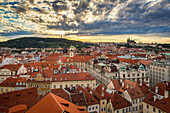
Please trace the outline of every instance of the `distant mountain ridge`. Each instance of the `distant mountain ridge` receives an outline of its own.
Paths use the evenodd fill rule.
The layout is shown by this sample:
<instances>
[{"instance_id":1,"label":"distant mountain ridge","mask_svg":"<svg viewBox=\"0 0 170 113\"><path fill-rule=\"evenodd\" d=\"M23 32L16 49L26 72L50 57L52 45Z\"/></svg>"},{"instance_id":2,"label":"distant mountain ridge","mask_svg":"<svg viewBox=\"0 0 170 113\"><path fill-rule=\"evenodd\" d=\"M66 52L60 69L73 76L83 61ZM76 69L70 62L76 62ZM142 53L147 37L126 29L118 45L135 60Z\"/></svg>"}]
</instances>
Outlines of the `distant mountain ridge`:
<instances>
[{"instance_id":1,"label":"distant mountain ridge","mask_svg":"<svg viewBox=\"0 0 170 113\"><path fill-rule=\"evenodd\" d=\"M94 44L84 43L80 41L76 41L60 38L47 38L31 37L24 37L22 38L18 38L9 40L4 42L0 42L0 47L18 48L20 49L21 48L32 48L30 47L35 48L56 48L60 47L65 48L71 47L69 46L72 45L76 47L76 48L89 47L87 46L92 45Z\"/></svg>"}]
</instances>

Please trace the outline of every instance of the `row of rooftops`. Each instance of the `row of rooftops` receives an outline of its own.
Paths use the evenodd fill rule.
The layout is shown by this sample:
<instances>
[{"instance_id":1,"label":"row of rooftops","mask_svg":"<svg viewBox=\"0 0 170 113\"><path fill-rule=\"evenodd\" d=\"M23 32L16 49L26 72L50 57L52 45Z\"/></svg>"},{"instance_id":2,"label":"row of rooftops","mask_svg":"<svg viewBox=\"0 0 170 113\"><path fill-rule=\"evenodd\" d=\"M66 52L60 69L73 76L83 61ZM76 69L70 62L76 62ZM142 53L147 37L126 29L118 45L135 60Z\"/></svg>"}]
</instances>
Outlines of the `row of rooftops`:
<instances>
[{"instance_id":1,"label":"row of rooftops","mask_svg":"<svg viewBox=\"0 0 170 113\"><path fill-rule=\"evenodd\" d=\"M52 97L52 95L56 97L54 94L55 94L63 98L62 100L64 102L64 101L68 104L74 103L75 104L79 106L91 105L95 105L100 103L100 100L106 99L107 101L112 103L114 110L120 109L131 106L131 103L121 96L120 94L127 90L127 91L132 99L142 98L144 97L143 103L144 102L151 105L156 107L166 112L169 112L168 106L170 105L170 89L170 84L169 82L165 82L159 83L156 85L150 90L150 88L144 83L140 85L137 83L133 82L129 80L125 80L119 79L121 80L113 80L111 81L115 87L116 92L114 94L113 90L106 87L101 84L98 85L94 90L89 87L81 87L81 86L62 89L63 88L53 89L51 91L52 93L47 94L42 98L38 101L36 100L38 99L37 94L37 89L35 88L30 88L22 90L14 91L6 93L0 94L0 106L4 106L2 107L4 108L0 107L0 111L3 109L8 109L15 106L20 104L24 104L28 107L30 108L26 110L29 111L29 109L33 109L33 108L41 111L41 107L35 108L37 107L33 105L40 104L41 103L41 99L46 98L46 96L50 94ZM43 102L43 105L48 104L47 100ZM163 97L159 98L158 97L159 95ZM69 100L67 101L63 100L64 99Z\"/></svg>"}]
</instances>

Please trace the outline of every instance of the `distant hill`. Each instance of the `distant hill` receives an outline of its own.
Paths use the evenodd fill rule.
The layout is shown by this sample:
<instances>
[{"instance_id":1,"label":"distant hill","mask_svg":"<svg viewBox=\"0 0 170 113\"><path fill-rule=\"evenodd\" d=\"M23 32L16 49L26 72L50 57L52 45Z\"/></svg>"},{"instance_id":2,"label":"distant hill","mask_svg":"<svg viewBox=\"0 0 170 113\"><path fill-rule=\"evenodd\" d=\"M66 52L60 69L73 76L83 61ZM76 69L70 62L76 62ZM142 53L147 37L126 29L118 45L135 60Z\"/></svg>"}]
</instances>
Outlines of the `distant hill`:
<instances>
[{"instance_id":1,"label":"distant hill","mask_svg":"<svg viewBox=\"0 0 170 113\"><path fill-rule=\"evenodd\" d=\"M58 38L47 38L31 37L25 37L21 38L13 39L3 42L0 42L0 47L19 48L17 49L24 48L32 48L30 47L37 48L55 48L59 47L66 48L70 47L70 45L72 45L76 47L76 48L89 47L87 46L92 45L94 44L84 43L79 41L75 41L66 39Z\"/></svg>"}]
</instances>

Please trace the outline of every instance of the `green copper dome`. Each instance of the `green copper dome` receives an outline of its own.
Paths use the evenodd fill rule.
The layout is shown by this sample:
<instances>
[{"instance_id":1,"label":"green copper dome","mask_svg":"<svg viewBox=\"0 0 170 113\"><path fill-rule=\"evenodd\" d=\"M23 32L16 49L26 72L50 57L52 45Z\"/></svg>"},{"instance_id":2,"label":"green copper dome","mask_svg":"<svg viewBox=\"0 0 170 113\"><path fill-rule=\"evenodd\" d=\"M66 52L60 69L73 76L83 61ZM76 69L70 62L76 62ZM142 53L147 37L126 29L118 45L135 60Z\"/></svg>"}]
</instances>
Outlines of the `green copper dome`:
<instances>
[{"instance_id":1,"label":"green copper dome","mask_svg":"<svg viewBox=\"0 0 170 113\"><path fill-rule=\"evenodd\" d=\"M141 70L145 70L144 66L141 64L138 69Z\"/></svg>"}]
</instances>

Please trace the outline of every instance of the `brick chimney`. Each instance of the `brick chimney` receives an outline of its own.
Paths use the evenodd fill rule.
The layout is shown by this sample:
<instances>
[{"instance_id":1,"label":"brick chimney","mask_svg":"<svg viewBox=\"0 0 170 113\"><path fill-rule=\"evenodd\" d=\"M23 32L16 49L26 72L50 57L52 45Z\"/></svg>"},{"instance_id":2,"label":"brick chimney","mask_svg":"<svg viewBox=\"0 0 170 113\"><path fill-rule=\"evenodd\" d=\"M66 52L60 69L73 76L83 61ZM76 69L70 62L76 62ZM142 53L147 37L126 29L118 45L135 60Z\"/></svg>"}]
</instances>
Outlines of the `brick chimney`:
<instances>
[{"instance_id":1,"label":"brick chimney","mask_svg":"<svg viewBox=\"0 0 170 113\"><path fill-rule=\"evenodd\" d=\"M169 92L170 91L166 90L164 92L164 98L168 98L169 96Z\"/></svg>"}]
</instances>

